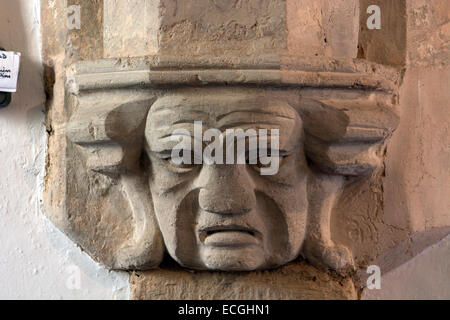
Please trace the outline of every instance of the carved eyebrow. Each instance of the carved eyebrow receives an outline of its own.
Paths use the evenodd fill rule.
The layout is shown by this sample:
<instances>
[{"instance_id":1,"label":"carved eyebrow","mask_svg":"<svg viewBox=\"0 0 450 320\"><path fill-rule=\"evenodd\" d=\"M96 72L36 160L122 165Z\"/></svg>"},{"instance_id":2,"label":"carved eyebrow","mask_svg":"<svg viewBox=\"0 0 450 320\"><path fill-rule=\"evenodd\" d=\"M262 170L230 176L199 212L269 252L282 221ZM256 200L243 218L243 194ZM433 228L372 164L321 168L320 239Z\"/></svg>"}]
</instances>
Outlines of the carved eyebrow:
<instances>
[{"instance_id":1,"label":"carved eyebrow","mask_svg":"<svg viewBox=\"0 0 450 320\"><path fill-rule=\"evenodd\" d=\"M289 149L280 149L278 150L278 154L281 158L282 157L288 156L292 154L297 150L298 150L300 145L296 145ZM247 156L252 152L257 152L261 149L259 147L255 149L250 149L245 151L246 156ZM270 148L267 153L268 156L271 156ZM258 156L259 158L259 154L258 152Z\"/></svg>"},{"instance_id":2,"label":"carved eyebrow","mask_svg":"<svg viewBox=\"0 0 450 320\"><path fill-rule=\"evenodd\" d=\"M157 157L161 159L167 159L171 157L171 151L173 150L166 149L165 150L157 151L149 150L148 152L152 155Z\"/></svg>"},{"instance_id":3,"label":"carved eyebrow","mask_svg":"<svg viewBox=\"0 0 450 320\"><path fill-rule=\"evenodd\" d=\"M268 111L258 110L246 109L242 109L244 110L234 110L221 115L216 118L217 121L219 121L228 116L232 114L239 113L253 113L269 115L277 117L291 120L295 120L296 119L287 115L276 113Z\"/></svg>"},{"instance_id":4,"label":"carved eyebrow","mask_svg":"<svg viewBox=\"0 0 450 320\"><path fill-rule=\"evenodd\" d=\"M196 120L190 119L181 119L171 123L171 125L186 124L194 124Z\"/></svg>"},{"instance_id":5,"label":"carved eyebrow","mask_svg":"<svg viewBox=\"0 0 450 320\"><path fill-rule=\"evenodd\" d=\"M266 125L281 126L281 123L274 122L270 121L257 121L253 122L243 121L240 122L236 122L228 124L225 125L220 127L220 129L221 131L235 128L239 126L245 126L252 125L256 127L252 129L258 130L256 129L267 129L258 127L258 125Z\"/></svg>"},{"instance_id":6,"label":"carved eyebrow","mask_svg":"<svg viewBox=\"0 0 450 320\"><path fill-rule=\"evenodd\" d=\"M161 106L154 109L151 109L151 114L155 114L160 113L166 111L171 111L175 109L184 108L185 108L185 105L181 104L175 104L177 105ZM194 113L208 115L209 117L209 112L197 109L190 109L189 108L188 113ZM194 106L197 107L202 107L200 106Z\"/></svg>"},{"instance_id":7,"label":"carved eyebrow","mask_svg":"<svg viewBox=\"0 0 450 320\"><path fill-rule=\"evenodd\" d=\"M157 138L160 140L171 137L173 134L171 133L167 134L166 134ZM186 136L185 134L184 136Z\"/></svg>"},{"instance_id":8,"label":"carved eyebrow","mask_svg":"<svg viewBox=\"0 0 450 320\"><path fill-rule=\"evenodd\" d=\"M291 117L278 114L275 114L271 112L257 111L256 112L249 110L239 110L235 111L232 111L226 114L221 115L215 118L217 122L222 120L226 117L233 114L242 112L247 113L256 113L260 114L269 115L287 120L294 121L296 119ZM273 122L267 121L259 121L257 120L253 122L248 122L244 121L240 122L236 122L228 125L227 126L250 125L258 124L275 125L280 125L280 123ZM187 119L183 118L171 123L170 125L189 124L193 124L197 120L191 119ZM206 112L198 112L209 116L210 114ZM220 128L229 128L224 126L223 126Z\"/></svg>"},{"instance_id":9,"label":"carved eyebrow","mask_svg":"<svg viewBox=\"0 0 450 320\"><path fill-rule=\"evenodd\" d=\"M169 129L171 126L187 124L188 125L193 125L195 121L209 122L211 116L209 112L198 110L189 110L184 114L180 114L181 110L175 113L174 110L168 109L161 109L161 110L151 114L150 116L154 119L160 121L162 120L165 124L164 129ZM166 114L162 114L165 110Z\"/></svg>"},{"instance_id":10,"label":"carved eyebrow","mask_svg":"<svg viewBox=\"0 0 450 320\"><path fill-rule=\"evenodd\" d=\"M161 159L167 159L171 157L172 155L172 149L163 149L165 150L157 151L149 150L149 153ZM281 157L283 157L291 155L299 149L300 144L298 144L289 149L280 149L277 154ZM254 149L246 150L245 155L247 156L252 152L258 152L260 148L258 148ZM186 149L184 150L193 152L194 150L190 149ZM270 152L266 153L269 157L271 156Z\"/></svg>"},{"instance_id":11,"label":"carved eyebrow","mask_svg":"<svg viewBox=\"0 0 450 320\"><path fill-rule=\"evenodd\" d=\"M191 133L189 135L181 133L178 134L175 135L176 136L185 136L190 138L194 140L200 140ZM164 136L160 136L159 135L158 140L160 140L166 139L174 135L173 133L170 133L166 134L162 135ZM204 142L203 141L202 138L200 141Z\"/></svg>"}]
</instances>

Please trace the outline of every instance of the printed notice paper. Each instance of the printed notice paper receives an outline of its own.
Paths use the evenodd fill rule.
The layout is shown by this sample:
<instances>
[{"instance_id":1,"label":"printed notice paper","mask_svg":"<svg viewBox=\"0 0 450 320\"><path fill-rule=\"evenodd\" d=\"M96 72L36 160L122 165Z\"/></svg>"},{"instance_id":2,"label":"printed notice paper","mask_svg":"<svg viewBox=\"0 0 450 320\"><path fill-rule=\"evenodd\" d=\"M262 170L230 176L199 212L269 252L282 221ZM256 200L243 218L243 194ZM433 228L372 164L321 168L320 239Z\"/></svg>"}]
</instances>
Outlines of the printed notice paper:
<instances>
[{"instance_id":1,"label":"printed notice paper","mask_svg":"<svg viewBox=\"0 0 450 320\"><path fill-rule=\"evenodd\" d=\"M17 83L19 71L20 61L20 53L3 51L0 51L0 92L16 92Z\"/></svg>"}]
</instances>

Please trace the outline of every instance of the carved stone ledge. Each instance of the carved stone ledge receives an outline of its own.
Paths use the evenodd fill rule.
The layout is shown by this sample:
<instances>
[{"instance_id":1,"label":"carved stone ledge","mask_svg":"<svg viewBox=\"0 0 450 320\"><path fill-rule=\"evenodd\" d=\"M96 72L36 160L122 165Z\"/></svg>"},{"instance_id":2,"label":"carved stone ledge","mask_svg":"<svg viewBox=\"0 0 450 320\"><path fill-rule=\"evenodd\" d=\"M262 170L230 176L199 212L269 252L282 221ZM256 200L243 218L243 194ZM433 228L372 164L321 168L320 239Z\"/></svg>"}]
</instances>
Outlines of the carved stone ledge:
<instances>
[{"instance_id":1,"label":"carved stone ledge","mask_svg":"<svg viewBox=\"0 0 450 320\"><path fill-rule=\"evenodd\" d=\"M231 58L192 57L188 59L170 56L147 56L149 57L108 59L93 61L83 61L72 66L68 73L69 84L74 84L71 88L74 93L80 90L107 89L134 87L150 87L182 85L202 86L207 85L254 85L292 87L343 88L350 88L385 91L395 93L398 87L399 73L397 69L358 59L343 59L339 60L322 57L309 58L290 56L265 56L257 58Z\"/></svg>"},{"instance_id":2,"label":"carved stone ledge","mask_svg":"<svg viewBox=\"0 0 450 320\"><path fill-rule=\"evenodd\" d=\"M356 300L358 295L351 278L321 271L304 262L300 261L285 266L280 269L250 273L196 272L190 272L176 267L159 269L148 272L136 272L132 274L130 298L134 300L167 300L171 299L182 300L246 300L250 299L259 300Z\"/></svg>"}]
</instances>

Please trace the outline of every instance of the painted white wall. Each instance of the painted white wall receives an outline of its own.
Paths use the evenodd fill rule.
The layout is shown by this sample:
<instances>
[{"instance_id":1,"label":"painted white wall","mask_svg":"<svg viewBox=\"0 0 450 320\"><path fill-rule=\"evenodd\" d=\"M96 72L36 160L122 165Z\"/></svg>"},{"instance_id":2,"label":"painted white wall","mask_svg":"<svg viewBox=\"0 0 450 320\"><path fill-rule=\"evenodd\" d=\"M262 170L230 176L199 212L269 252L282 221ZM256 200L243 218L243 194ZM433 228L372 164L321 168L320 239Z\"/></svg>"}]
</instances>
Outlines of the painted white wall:
<instances>
[{"instance_id":1,"label":"painted white wall","mask_svg":"<svg viewBox=\"0 0 450 320\"><path fill-rule=\"evenodd\" d=\"M450 299L450 236L448 236L438 243L428 248L418 255L404 264L382 276L381 279L381 288L372 290L366 288L363 292L362 299L367 300L383 300L426 299L433 299L437 300L442 299Z\"/></svg>"},{"instance_id":2,"label":"painted white wall","mask_svg":"<svg viewBox=\"0 0 450 320\"><path fill-rule=\"evenodd\" d=\"M43 87L40 53L40 0L0 0L0 45L9 50L22 52L22 63L18 91L13 97L13 102L8 108L0 110L0 299L128 299L128 274L107 271L92 260L44 218L40 208L45 161L46 135L44 124L44 107L45 97Z\"/></svg>"}]
</instances>

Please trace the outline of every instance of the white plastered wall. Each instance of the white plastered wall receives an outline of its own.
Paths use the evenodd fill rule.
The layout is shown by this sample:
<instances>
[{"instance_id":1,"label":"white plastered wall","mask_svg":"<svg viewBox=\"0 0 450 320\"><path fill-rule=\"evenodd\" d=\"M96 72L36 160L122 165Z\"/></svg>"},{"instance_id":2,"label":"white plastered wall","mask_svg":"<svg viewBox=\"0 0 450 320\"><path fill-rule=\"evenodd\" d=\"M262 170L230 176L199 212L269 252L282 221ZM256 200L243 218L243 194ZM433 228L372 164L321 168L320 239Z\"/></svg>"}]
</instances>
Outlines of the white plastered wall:
<instances>
[{"instance_id":1,"label":"white plastered wall","mask_svg":"<svg viewBox=\"0 0 450 320\"><path fill-rule=\"evenodd\" d=\"M0 111L0 299L128 299L128 274L109 272L97 264L45 219L41 210L41 198L45 164L46 138L44 110L45 96L43 86L42 68L40 56L40 0L0 0L0 45L9 50L22 52L22 63L18 91L13 97L13 103L7 108Z\"/></svg>"}]
</instances>

